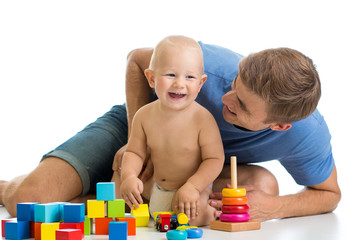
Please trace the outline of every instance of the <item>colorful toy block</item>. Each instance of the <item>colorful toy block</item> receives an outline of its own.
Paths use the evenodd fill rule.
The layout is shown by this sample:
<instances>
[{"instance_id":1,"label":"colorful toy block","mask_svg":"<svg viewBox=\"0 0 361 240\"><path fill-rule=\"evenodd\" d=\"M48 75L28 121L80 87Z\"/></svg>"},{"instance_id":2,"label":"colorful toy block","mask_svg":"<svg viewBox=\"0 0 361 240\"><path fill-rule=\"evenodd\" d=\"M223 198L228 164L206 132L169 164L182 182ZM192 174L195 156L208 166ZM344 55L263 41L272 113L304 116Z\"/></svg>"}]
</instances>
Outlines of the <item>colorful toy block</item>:
<instances>
[{"instance_id":1,"label":"colorful toy block","mask_svg":"<svg viewBox=\"0 0 361 240\"><path fill-rule=\"evenodd\" d=\"M115 183L113 182L101 182L97 183L96 196L97 194L97 200L101 201L102 200L107 201L111 201L115 200Z\"/></svg>"},{"instance_id":2,"label":"colorful toy block","mask_svg":"<svg viewBox=\"0 0 361 240\"><path fill-rule=\"evenodd\" d=\"M136 234L136 220L132 215L132 217L116 218L116 221L123 222L127 222L128 232L128 236L135 236Z\"/></svg>"},{"instance_id":3,"label":"colorful toy block","mask_svg":"<svg viewBox=\"0 0 361 240\"><path fill-rule=\"evenodd\" d=\"M60 229L59 228L60 223L58 222L54 222L52 223L42 223L41 226L41 239L44 240L56 240L56 230Z\"/></svg>"},{"instance_id":4,"label":"colorful toy block","mask_svg":"<svg viewBox=\"0 0 361 240\"><path fill-rule=\"evenodd\" d=\"M8 221L10 222L5 222L5 239L11 239L16 240L21 239L25 239L30 237L29 232L29 222L27 221Z\"/></svg>"},{"instance_id":5,"label":"colorful toy block","mask_svg":"<svg viewBox=\"0 0 361 240\"><path fill-rule=\"evenodd\" d=\"M80 229L58 229L60 230L56 230L56 240L80 240L84 237L83 236Z\"/></svg>"},{"instance_id":6,"label":"colorful toy block","mask_svg":"<svg viewBox=\"0 0 361 240\"><path fill-rule=\"evenodd\" d=\"M84 222L78 223L68 223L62 222L64 223L60 223L59 228L60 229L79 229L81 232L83 237L84 235Z\"/></svg>"},{"instance_id":7,"label":"colorful toy block","mask_svg":"<svg viewBox=\"0 0 361 240\"><path fill-rule=\"evenodd\" d=\"M87 210L88 218L104 218L105 216L105 205L104 201L92 200L87 200Z\"/></svg>"},{"instance_id":8,"label":"colorful toy block","mask_svg":"<svg viewBox=\"0 0 361 240\"><path fill-rule=\"evenodd\" d=\"M43 224L39 222L35 222L34 225L34 239L37 240L41 240L41 224Z\"/></svg>"},{"instance_id":9,"label":"colorful toy block","mask_svg":"<svg viewBox=\"0 0 361 240\"><path fill-rule=\"evenodd\" d=\"M131 210L131 215L133 215L136 219L136 227L147 227L149 223L149 217L150 219L148 204L141 204L140 203L139 208L135 209L135 208Z\"/></svg>"},{"instance_id":10,"label":"colorful toy block","mask_svg":"<svg viewBox=\"0 0 361 240\"><path fill-rule=\"evenodd\" d=\"M45 223L58 222L61 220L60 208L60 204L56 203L48 203L44 204L38 204L34 205L34 218L35 222L41 222Z\"/></svg>"},{"instance_id":11,"label":"colorful toy block","mask_svg":"<svg viewBox=\"0 0 361 240\"><path fill-rule=\"evenodd\" d=\"M2 237L5 237L5 223L8 222L13 221L11 222L16 222L17 221L16 218L14 219L5 219L1 220L1 224L2 228L1 227L2 231L1 230L2 233Z\"/></svg>"},{"instance_id":12,"label":"colorful toy block","mask_svg":"<svg viewBox=\"0 0 361 240\"><path fill-rule=\"evenodd\" d=\"M108 235L109 233L109 223L113 221L113 219L111 218L95 218L95 234L98 235Z\"/></svg>"},{"instance_id":13,"label":"colorful toy block","mask_svg":"<svg viewBox=\"0 0 361 240\"><path fill-rule=\"evenodd\" d=\"M127 232L128 227L127 226L127 222L110 222L109 225L109 240L127 240L128 233Z\"/></svg>"},{"instance_id":14,"label":"colorful toy block","mask_svg":"<svg viewBox=\"0 0 361 240\"><path fill-rule=\"evenodd\" d=\"M59 222L60 221L64 221L64 205L69 204L68 202L54 202L54 204L59 204L60 218Z\"/></svg>"},{"instance_id":15,"label":"colorful toy block","mask_svg":"<svg viewBox=\"0 0 361 240\"><path fill-rule=\"evenodd\" d=\"M64 222L71 223L79 223L84 222L85 218L85 204L81 203L73 203L71 204L67 204L63 206L64 210Z\"/></svg>"},{"instance_id":16,"label":"colorful toy block","mask_svg":"<svg viewBox=\"0 0 361 240\"><path fill-rule=\"evenodd\" d=\"M34 205L39 204L41 203L27 202L25 203L18 203L17 206L17 220L20 221L34 221Z\"/></svg>"},{"instance_id":17,"label":"colorful toy block","mask_svg":"<svg viewBox=\"0 0 361 240\"><path fill-rule=\"evenodd\" d=\"M122 199L115 199L117 200L109 201L108 200L107 211L107 217L114 217L112 218L120 217L124 217L125 215L125 201Z\"/></svg>"},{"instance_id":18,"label":"colorful toy block","mask_svg":"<svg viewBox=\"0 0 361 240\"><path fill-rule=\"evenodd\" d=\"M85 218L84 225L84 235L91 235L91 231L92 227L91 219L86 216Z\"/></svg>"}]
</instances>

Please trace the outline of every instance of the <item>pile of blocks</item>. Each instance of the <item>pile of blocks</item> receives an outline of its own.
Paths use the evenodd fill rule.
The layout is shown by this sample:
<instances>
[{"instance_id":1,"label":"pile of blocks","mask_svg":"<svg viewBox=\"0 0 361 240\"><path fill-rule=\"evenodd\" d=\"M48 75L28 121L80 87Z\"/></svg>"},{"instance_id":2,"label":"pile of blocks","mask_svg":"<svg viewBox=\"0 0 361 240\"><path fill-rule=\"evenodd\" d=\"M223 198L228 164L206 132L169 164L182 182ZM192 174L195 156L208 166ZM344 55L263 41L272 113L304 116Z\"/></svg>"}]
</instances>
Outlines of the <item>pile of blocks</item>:
<instances>
[{"instance_id":1,"label":"pile of blocks","mask_svg":"<svg viewBox=\"0 0 361 240\"><path fill-rule=\"evenodd\" d=\"M97 199L87 201L87 217L85 214L85 205L81 203L74 203L58 202L42 204L40 203L19 203L17 206L17 219L10 219L2 220L2 236L6 239L18 239L35 238L35 240L79 240L84 238L84 235L109 235L109 240L114 240L118 239L123 240L127 239L127 235L136 235L136 226L148 226L149 218L149 214L148 205L142 203L140 208L132 210L133 215L125 213L125 201L122 199L115 199L115 184L111 182L97 183Z\"/></svg>"}]
</instances>

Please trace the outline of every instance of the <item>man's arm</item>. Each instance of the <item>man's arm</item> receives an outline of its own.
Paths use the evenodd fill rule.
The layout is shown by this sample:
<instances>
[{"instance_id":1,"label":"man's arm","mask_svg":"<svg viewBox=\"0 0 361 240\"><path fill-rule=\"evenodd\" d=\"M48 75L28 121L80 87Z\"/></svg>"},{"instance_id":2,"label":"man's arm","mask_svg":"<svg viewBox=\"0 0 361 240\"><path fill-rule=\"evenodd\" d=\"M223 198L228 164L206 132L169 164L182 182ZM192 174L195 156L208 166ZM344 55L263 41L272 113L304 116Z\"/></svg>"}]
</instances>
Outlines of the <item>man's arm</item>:
<instances>
[{"instance_id":1,"label":"man's arm","mask_svg":"<svg viewBox=\"0 0 361 240\"><path fill-rule=\"evenodd\" d=\"M331 212L335 210L341 198L341 192L337 182L337 174L336 167L334 167L333 171L327 180L317 185L306 187L303 191L296 194L281 196L273 196L257 190L248 189L247 196L249 200L250 212L252 219L264 221L265 220L293 217L313 215Z\"/></svg>"}]
</instances>

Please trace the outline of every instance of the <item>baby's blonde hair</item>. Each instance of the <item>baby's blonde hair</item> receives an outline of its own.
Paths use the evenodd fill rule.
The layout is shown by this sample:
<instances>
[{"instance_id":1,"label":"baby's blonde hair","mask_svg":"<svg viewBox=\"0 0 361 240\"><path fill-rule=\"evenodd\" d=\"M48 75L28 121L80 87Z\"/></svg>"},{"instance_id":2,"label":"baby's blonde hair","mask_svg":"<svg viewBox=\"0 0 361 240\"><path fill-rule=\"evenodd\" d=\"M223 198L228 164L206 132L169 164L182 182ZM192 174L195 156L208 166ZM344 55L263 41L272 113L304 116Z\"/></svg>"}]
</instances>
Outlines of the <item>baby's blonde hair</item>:
<instances>
[{"instance_id":1,"label":"baby's blonde hair","mask_svg":"<svg viewBox=\"0 0 361 240\"><path fill-rule=\"evenodd\" d=\"M201 48L197 41L191 38L185 36L179 35L172 35L166 37L159 42L154 49L151 59L149 67L153 71L159 60L159 56L160 56L165 47L169 47L169 46L177 48L183 50L189 50L193 49L199 52L202 63L202 73L204 69L203 62L203 53Z\"/></svg>"}]
</instances>

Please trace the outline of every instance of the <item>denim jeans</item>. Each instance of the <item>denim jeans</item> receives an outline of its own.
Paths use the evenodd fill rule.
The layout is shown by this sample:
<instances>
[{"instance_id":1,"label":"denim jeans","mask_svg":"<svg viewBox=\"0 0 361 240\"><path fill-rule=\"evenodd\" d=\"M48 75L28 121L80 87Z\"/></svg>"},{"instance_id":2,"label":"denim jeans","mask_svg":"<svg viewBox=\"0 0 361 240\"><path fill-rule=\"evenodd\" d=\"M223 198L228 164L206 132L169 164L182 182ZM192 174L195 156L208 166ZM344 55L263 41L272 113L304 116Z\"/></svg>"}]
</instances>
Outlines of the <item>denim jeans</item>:
<instances>
[{"instance_id":1,"label":"denim jeans","mask_svg":"<svg viewBox=\"0 0 361 240\"><path fill-rule=\"evenodd\" d=\"M64 160L74 167L74 168L78 173L82 181L83 187L82 195L85 195L89 193L95 193L97 182L105 182L110 181L113 174L112 165L115 154L121 147L127 143L128 130L127 115L125 105L117 105L112 107L110 111L106 113L95 121L87 126L81 131L55 149L44 155L42 160L48 157L56 157Z\"/></svg>"}]
</instances>

